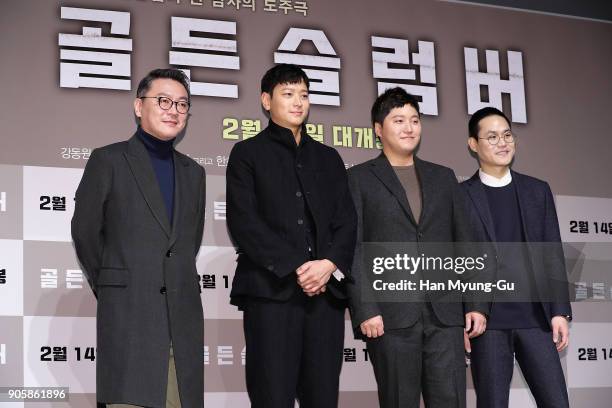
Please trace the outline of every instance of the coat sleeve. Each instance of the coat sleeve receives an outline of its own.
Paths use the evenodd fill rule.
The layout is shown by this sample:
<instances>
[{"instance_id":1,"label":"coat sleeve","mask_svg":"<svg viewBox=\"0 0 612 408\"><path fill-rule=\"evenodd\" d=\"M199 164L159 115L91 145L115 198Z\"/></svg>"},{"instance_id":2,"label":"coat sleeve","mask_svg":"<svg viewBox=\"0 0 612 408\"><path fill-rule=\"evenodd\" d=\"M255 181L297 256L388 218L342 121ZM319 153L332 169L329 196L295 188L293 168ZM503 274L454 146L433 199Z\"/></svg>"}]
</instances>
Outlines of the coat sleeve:
<instances>
[{"instance_id":1,"label":"coat sleeve","mask_svg":"<svg viewBox=\"0 0 612 408\"><path fill-rule=\"evenodd\" d=\"M280 278L288 276L306 261L304 254L292 247L273 230L260 215L256 194L255 171L255 160L250 157L250 152L244 148L250 147L242 143L237 143L230 154L227 168L226 179L227 223L232 238L237 245L239 252L243 252L254 263Z\"/></svg>"},{"instance_id":2,"label":"coat sleeve","mask_svg":"<svg viewBox=\"0 0 612 408\"><path fill-rule=\"evenodd\" d=\"M364 302L362 299L362 285L367 282L367 277L364 277L362 269L362 257L363 229L363 209L362 198L359 184L359 175L355 173L349 173L348 177L350 193L353 200L357 218L356 239L356 243L351 270L352 279L347 284L347 288L349 299L349 309L351 316L353 328L358 328L364 321L381 314L378 304L375 302Z\"/></svg>"},{"instance_id":3,"label":"coat sleeve","mask_svg":"<svg viewBox=\"0 0 612 408\"><path fill-rule=\"evenodd\" d=\"M354 205L349 189L348 184L347 174L342 160L338 153L334 151L336 163L335 170L339 176L338 189L334 211L331 220L330 228L332 232L330 245L322 250L320 257L322 259L328 259L333 262L340 271L349 279L351 279L351 269L355 247L356 233L356 217Z\"/></svg>"},{"instance_id":4,"label":"coat sleeve","mask_svg":"<svg viewBox=\"0 0 612 408\"><path fill-rule=\"evenodd\" d=\"M101 265L104 243L104 220L105 206L111 189L113 174L111 165L100 150L94 149L86 166L75 196L75 209L71 224L71 231L74 244L77 255L89 284L95 295L96 291L95 283L97 279L98 271Z\"/></svg>"},{"instance_id":5,"label":"coat sleeve","mask_svg":"<svg viewBox=\"0 0 612 408\"><path fill-rule=\"evenodd\" d=\"M549 288L553 291L550 294L552 302L550 303L552 316L571 316L572 312L569 300L568 278L565 263L557 214L551 189L547 183L545 183L545 190L544 241L547 248L543 248L544 252L544 263L549 281Z\"/></svg>"}]
</instances>

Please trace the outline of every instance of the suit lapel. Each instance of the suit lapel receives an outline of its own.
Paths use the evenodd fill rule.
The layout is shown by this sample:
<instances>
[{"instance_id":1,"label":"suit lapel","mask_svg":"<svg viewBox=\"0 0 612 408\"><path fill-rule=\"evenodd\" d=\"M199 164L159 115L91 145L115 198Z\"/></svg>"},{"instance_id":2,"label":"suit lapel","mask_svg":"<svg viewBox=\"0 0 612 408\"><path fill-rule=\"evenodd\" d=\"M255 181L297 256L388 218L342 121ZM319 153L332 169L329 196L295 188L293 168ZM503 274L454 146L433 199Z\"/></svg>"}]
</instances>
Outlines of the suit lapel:
<instances>
[{"instance_id":1,"label":"suit lapel","mask_svg":"<svg viewBox=\"0 0 612 408\"><path fill-rule=\"evenodd\" d=\"M517 198L523 231L525 237L525 241L529 242L529 236L528 225L526 222L526 216L523 209L527 207L524 201L527 197L526 187L523 183L523 179L520 174L519 174L511 170L512 178L513 182L514 180L516 190Z\"/></svg>"},{"instance_id":2,"label":"suit lapel","mask_svg":"<svg viewBox=\"0 0 612 408\"><path fill-rule=\"evenodd\" d=\"M395 197L410 220L415 225L417 225L411 210L407 199L405 190L403 188L392 167L382 152L372 163L371 169L375 175Z\"/></svg>"},{"instance_id":3,"label":"suit lapel","mask_svg":"<svg viewBox=\"0 0 612 408\"><path fill-rule=\"evenodd\" d=\"M431 197L432 193L432 189L436 189L436 184L431 180L430 173L430 168L423 163L419 158L415 156L414 159L416 173L419 181L419 185L421 194L421 211L419 223L422 225L425 218L428 214L430 210L427 205L428 201Z\"/></svg>"},{"instance_id":4,"label":"suit lapel","mask_svg":"<svg viewBox=\"0 0 612 408\"><path fill-rule=\"evenodd\" d=\"M484 226L489 238L493 242L497 242L496 237L487 197L482 183L477 172L474 176L468 180L468 194Z\"/></svg>"},{"instance_id":5,"label":"suit lapel","mask_svg":"<svg viewBox=\"0 0 612 408\"><path fill-rule=\"evenodd\" d=\"M173 164L174 162L174 179L175 177L174 191L173 220L169 242L169 246L172 246L176 241L178 235L177 230L179 229L178 224L180 224L181 217L183 210L183 203L185 203L185 187L187 179L187 174L186 170L189 163L174 150Z\"/></svg>"},{"instance_id":6,"label":"suit lapel","mask_svg":"<svg viewBox=\"0 0 612 408\"><path fill-rule=\"evenodd\" d=\"M154 216L168 237L171 235L171 229L162 195L159 186L159 184L154 172L149 155L145 147L135 134L128 142L128 150L125 154L126 159L138 186L143 196Z\"/></svg>"}]
</instances>

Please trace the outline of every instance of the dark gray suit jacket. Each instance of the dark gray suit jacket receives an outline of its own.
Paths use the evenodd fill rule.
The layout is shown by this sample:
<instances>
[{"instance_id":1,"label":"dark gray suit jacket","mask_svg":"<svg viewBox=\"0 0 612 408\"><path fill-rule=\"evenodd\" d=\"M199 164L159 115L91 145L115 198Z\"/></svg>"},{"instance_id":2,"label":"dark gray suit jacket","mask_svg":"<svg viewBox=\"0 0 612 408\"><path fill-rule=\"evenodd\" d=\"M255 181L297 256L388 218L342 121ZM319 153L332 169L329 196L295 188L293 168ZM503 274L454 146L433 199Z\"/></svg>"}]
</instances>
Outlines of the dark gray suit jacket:
<instances>
[{"instance_id":1,"label":"dark gray suit jacket","mask_svg":"<svg viewBox=\"0 0 612 408\"><path fill-rule=\"evenodd\" d=\"M364 321L377 315L382 315L385 329L407 328L413 325L419 317L422 304L413 302L366 302L361 300L361 286L364 282L361 264L361 242L452 242L459 241L470 242L472 237L465 214L465 200L452 170L442 166L415 158L415 169L421 186L422 202L422 210L418 226L414 219L404 190L392 167L382 152L378 157L349 169L349 184L358 216L358 236L352 271L353 282L348 285L350 297L350 308L353 325L359 338L358 326ZM488 303L462 303L462 298L457 294L452 303L447 300L443 302L432 301L432 306L438 319L444 324L450 326L464 326L464 313L470 311L479 311L488 315Z\"/></svg>"},{"instance_id":2,"label":"dark gray suit jacket","mask_svg":"<svg viewBox=\"0 0 612 408\"><path fill-rule=\"evenodd\" d=\"M512 171L512 179L515 184L519 205L521 220L526 242L533 244L527 246L530 264L538 293L545 301L541 302L544 314L549 325L553 316L571 316L572 312L569 301L568 280L565 264L557 216L553 196L548 184L535 178ZM471 178L461 184L461 188L467 193L471 225L475 234L475 241L497 243L492 216L490 212L486 193L477 171ZM491 268L492 279L495 279L495 268ZM495 253L495 245L491 245L491 250ZM538 243L545 244L538 247Z\"/></svg>"},{"instance_id":3,"label":"dark gray suit jacket","mask_svg":"<svg viewBox=\"0 0 612 408\"><path fill-rule=\"evenodd\" d=\"M93 150L76 194L76 205L72 225L72 234L77 254L90 285L97 297L97 398L99 402L122 403L151 407L165 407L170 341L173 347L182 405L186 407L203 407L203 316L195 258L201 243L204 220L205 194L205 174L203 168L181 153L174 151L175 186L173 224L170 225L159 186L148 152L136 135L132 139Z\"/></svg>"}]
</instances>

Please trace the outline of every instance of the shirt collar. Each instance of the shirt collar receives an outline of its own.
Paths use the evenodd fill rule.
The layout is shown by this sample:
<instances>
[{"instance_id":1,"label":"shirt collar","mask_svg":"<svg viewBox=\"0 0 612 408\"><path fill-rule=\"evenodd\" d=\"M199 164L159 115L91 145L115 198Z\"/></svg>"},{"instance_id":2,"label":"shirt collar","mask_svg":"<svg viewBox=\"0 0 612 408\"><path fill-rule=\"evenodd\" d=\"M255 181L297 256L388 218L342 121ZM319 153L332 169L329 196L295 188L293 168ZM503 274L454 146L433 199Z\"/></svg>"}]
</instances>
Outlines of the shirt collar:
<instances>
[{"instance_id":1,"label":"shirt collar","mask_svg":"<svg viewBox=\"0 0 612 408\"><path fill-rule=\"evenodd\" d=\"M490 175L486 173L481 169L479 169L479 177L482 183L487 186L492 187L502 187L506 186L512 182L512 177L509 169L506 174L500 178L495 177Z\"/></svg>"}]
</instances>

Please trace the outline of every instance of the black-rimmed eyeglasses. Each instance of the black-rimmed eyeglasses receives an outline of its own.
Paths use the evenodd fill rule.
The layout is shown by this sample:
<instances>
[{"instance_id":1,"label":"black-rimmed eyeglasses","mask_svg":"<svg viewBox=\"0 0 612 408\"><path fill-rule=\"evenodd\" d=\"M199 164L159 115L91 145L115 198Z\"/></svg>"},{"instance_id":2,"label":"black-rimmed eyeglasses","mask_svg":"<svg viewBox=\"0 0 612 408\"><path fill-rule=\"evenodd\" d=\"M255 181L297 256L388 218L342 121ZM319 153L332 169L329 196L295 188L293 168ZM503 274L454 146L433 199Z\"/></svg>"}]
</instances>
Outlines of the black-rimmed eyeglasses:
<instances>
[{"instance_id":1,"label":"black-rimmed eyeglasses","mask_svg":"<svg viewBox=\"0 0 612 408\"><path fill-rule=\"evenodd\" d=\"M168 97L160 96L141 96L140 99L150 98L157 99L159 107L164 110L170 110L175 104L177 112L181 114L185 114L189 111L190 107L190 102L182 100L178 101L174 101Z\"/></svg>"}]
</instances>

